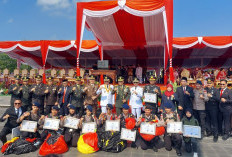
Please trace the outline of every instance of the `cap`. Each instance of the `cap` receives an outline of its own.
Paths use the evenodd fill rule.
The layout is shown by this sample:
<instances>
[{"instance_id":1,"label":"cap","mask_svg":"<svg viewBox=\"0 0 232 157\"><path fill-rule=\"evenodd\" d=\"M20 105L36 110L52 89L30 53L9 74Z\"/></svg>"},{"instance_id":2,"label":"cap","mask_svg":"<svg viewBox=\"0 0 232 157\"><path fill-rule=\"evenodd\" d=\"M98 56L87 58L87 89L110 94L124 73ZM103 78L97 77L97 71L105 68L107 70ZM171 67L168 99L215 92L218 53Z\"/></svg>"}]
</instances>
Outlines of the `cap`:
<instances>
[{"instance_id":1,"label":"cap","mask_svg":"<svg viewBox=\"0 0 232 157\"><path fill-rule=\"evenodd\" d=\"M38 80L41 80L42 78L42 76L40 75L36 75L36 77L34 77Z\"/></svg>"},{"instance_id":2,"label":"cap","mask_svg":"<svg viewBox=\"0 0 232 157\"><path fill-rule=\"evenodd\" d=\"M52 109L59 111L59 107L57 106L53 106Z\"/></svg>"},{"instance_id":3,"label":"cap","mask_svg":"<svg viewBox=\"0 0 232 157\"><path fill-rule=\"evenodd\" d=\"M199 79L198 81L197 79L196 84L198 84L202 85L202 83Z\"/></svg>"},{"instance_id":4,"label":"cap","mask_svg":"<svg viewBox=\"0 0 232 157\"><path fill-rule=\"evenodd\" d=\"M170 109L173 107L173 104L172 104L168 102L164 104L164 107Z\"/></svg>"},{"instance_id":5,"label":"cap","mask_svg":"<svg viewBox=\"0 0 232 157\"><path fill-rule=\"evenodd\" d=\"M187 81L187 78L186 77L182 77L181 80L183 80Z\"/></svg>"},{"instance_id":6,"label":"cap","mask_svg":"<svg viewBox=\"0 0 232 157\"><path fill-rule=\"evenodd\" d=\"M75 106L74 107L71 103L68 107L70 109L76 110L74 109L76 109Z\"/></svg>"},{"instance_id":7,"label":"cap","mask_svg":"<svg viewBox=\"0 0 232 157\"><path fill-rule=\"evenodd\" d=\"M113 109L113 105L111 104L107 104L107 108Z\"/></svg>"},{"instance_id":8,"label":"cap","mask_svg":"<svg viewBox=\"0 0 232 157\"><path fill-rule=\"evenodd\" d=\"M213 83L213 80L211 78L207 78L206 80L208 84L209 82L209 84Z\"/></svg>"},{"instance_id":9,"label":"cap","mask_svg":"<svg viewBox=\"0 0 232 157\"><path fill-rule=\"evenodd\" d=\"M110 81L110 78L107 76L105 76L104 79L104 81Z\"/></svg>"},{"instance_id":10,"label":"cap","mask_svg":"<svg viewBox=\"0 0 232 157\"><path fill-rule=\"evenodd\" d=\"M33 106L35 106L39 108L40 107L40 103L36 102L35 103L34 101Z\"/></svg>"},{"instance_id":11,"label":"cap","mask_svg":"<svg viewBox=\"0 0 232 157\"><path fill-rule=\"evenodd\" d=\"M68 80L67 79L63 79L62 82L68 82Z\"/></svg>"},{"instance_id":12,"label":"cap","mask_svg":"<svg viewBox=\"0 0 232 157\"><path fill-rule=\"evenodd\" d=\"M139 83L139 82L138 78L135 77L133 81L133 83Z\"/></svg>"},{"instance_id":13,"label":"cap","mask_svg":"<svg viewBox=\"0 0 232 157\"><path fill-rule=\"evenodd\" d=\"M129 108L128 104L126 103L125 102L122 106L122 108L128 110Z\"/></svg>"},{"instance_id":14,"label":"cap","mask_svg":"<svg viewBox=\"0 0 232 157\"><path fill-rule=\"evenodd\" d=\"M81 81L82 77L81 76L77 76L76 79L76 81Z\"/></svg>"},{"instance_id":15,"label":"cap","mask_svg":"<svg viewBox=\"0 0 232 157\"><path fill-rule=\"evenodd\" d=\"M124 81L124 77L120 76L118 78L118 82Z\"/></svg>"},{"instance_id":16,"label":"cap","mask_svg":"<svg viewBox=\"0 0 232 157\"><path fill-rule=\"evenodd\" d=\"M20 75L16 75L15 78L16 80L20 80L21 78L21 76Z\"/></svg>"},{"instance_id":17,"label":"cap","mask_svg":"<svg viewBox=\"0 0 232 157\"><path fill-rule=\"evenodd\" d=\"M24 81L28 81L29 79L29 77L23 77L22 80Z\"/></svg>"},{"instance_id":18,"label":"cap","mask_svg":"<svg viewBox=\"0 0 232 157\"><path fill-rule=\"evenodd\" d=\"M90 75L89 78L91 80L95 80L95 77L92 75Z\"/></svg>"},{"instance_id":19,"label":"cap","mask_svg":"<svg viewBox=\"0 0 232 157\"><path fill-rule=\"evenodd\" d=\"M149 79L151 81L155 81L156 79L156 77L152 75L151 75Z\"/></svg>"},{"instance_id":20,"label":"cap","mask_svg":"<svg viewBox=\"0 0 232 157\"><path fill-rule=\"evenodd\" d=\"M85 108L88 110L91 112L92 112L92 107L93 106L89 105Z\"/></svg>"},{"instance_id":21,"label":"cap","mask_svg":"<svg viewBox=\"0 0 232 157\"><path fill-rule=\"evenodd\" d=\"M51 77L47 77L48 80L53 80L55 78Z\"/></svg>"}]
</instances>

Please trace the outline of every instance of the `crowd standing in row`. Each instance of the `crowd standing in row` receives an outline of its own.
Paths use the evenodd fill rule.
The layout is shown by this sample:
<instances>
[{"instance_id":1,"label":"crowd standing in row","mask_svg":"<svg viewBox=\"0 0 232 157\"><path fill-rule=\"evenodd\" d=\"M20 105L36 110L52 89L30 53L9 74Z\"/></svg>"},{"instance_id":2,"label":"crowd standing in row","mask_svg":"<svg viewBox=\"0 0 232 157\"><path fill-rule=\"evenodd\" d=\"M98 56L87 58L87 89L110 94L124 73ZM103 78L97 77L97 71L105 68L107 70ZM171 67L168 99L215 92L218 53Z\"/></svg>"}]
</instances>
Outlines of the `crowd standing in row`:
<instances>
[{"instance_id":1,"label":"crowd standing in row","mask_svg":"<svg viewBox=\"0 0 232 157\"><path fill-rule=\"evenodd\" d=\"M222 140L226 140L230 137L231 125L232 103L232 91L228 89L226 80L220 80L220 89L214 88L214 83L210 78L206 80L207 84L205 89L201 81L197 80L195 89L187 85L187 78L182 76L180 85L174 93L172 84L167 84L167 90L162 94L159 86L156 85L156 80L155 76L150 76L149 81L150 83L144 87L139 86L140 79L136 78L133 79L133 86L130 88L124 84L124 77L118 77L118 85L115 86L111 85L109 77L104 77L104 84L99 86L96 82L94 76L89 76L89 84L83 85L81 81L81 77L76 77L76 84L72 86L68 86L68 80L64 79L60 87L54 85L52 77L47 78L47 84L42 84L42 78L39 74L36 78L36 84L29 85L27 77L22 78L23 84L20 84L20 77L16 75L15 83L9 87L9 94L11 94L11 107L9 107L0 119L1 121L8 120L0 133L0 138L3 143L7 141L6 136L25 119L38 122L39 128L42 128L45 118L61 119L60 128L64 128L63 123L67 117L75 117L80 119L79 129L71 129L67 128L55 131L44 129L40 135L39 130L34 133L25 132L21 133L21 138L32 137L40 138L43 142L50 132L64 134L65 142L71 146L77 146L77 141L80 134L80 129L84 122L95 122L98 127L104 127L105 120L110 120L119 119L122 128L126 118L131 117L137 119L136 128L140 127L141 122L149 122L156 121L157 125L166 127L169 122L181 121L186 125L201 126L201 137L214 135L213 141L217 143L218 136L222 136ZM164 143L158 135L152 141L146 141L140 136L136 136L136 141L132 143L132 147L140 147L144 149L152 148L155 152L164 146L168 151L172 150L172 146L176 151L177 155L181 157L182 137L185 144L185 150L188 152L197 152L197 139L188 137L184 137L180 134L171 134L166 131L163 138ZM157 100L161 99L161 104L159 108L158 101L154 103L143 102L144 97L144 93L156 93ZM100 114L98 111L98 101L100 101ZM116 115L111 111L116 107Z\"/></svg>"}]
</instances>

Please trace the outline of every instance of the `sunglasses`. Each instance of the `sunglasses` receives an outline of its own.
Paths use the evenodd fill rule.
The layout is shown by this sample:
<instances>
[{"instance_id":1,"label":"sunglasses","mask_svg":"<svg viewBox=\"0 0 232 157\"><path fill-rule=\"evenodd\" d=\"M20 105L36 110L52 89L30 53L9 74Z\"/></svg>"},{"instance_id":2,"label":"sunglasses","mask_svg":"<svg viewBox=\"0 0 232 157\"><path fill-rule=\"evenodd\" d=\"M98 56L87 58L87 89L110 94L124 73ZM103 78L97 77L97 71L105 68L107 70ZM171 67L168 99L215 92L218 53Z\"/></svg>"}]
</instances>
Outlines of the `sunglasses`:
<instances>
[{"instance_id":1,"label":"sunglasses","mask_svg":"<svg viewBox=\"0 0 232 157\"><path fill-rule=\"evenodd\" d=\"M222 85L227 85L225 84L219 84Z\"/></svg>"},{"instance_id":2,"label":"sunglasses","mask_svg":"<svg viewBox=\"0 0 232 157\"><path fill-rule=\"evenodd\" d=\"M17 105L22 104L20 103L13 103Z\"/></svg>"}]
</instances>

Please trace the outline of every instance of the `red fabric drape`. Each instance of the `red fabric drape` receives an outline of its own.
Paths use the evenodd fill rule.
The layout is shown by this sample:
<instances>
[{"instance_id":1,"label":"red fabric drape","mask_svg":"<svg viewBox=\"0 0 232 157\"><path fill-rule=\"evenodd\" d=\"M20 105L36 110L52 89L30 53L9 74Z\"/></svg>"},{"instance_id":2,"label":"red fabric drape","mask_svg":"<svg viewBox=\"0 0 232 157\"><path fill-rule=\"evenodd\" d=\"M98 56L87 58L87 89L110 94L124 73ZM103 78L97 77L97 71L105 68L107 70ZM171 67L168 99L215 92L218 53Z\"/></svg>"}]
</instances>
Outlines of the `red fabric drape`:
<instances>
[{"instance_id":1,"label":"red fabric drape","mask_svg":"<svg viewBox=\"0 0 232 157\"><path fill-rule=\"evenodd\" d=\"M126 2L126 6L127 6L133 9L143 11L149 11L158 9L164 6L165 0L127 0Z\"/></svg>"},{"instance_id":2,"label":"red fabric drape","mask_svg":"<svg viewBox=\"0 0 232 157\"><path fill-rule=\"evenodd\" d=\"M43 78L43 83L46 84L46 80L45 67L47 56L48 50L49 44L50 46L50 41L42 40L41 43L41 51L43 66L43 71L44 69Z\"/></svg>"}]
</instances>

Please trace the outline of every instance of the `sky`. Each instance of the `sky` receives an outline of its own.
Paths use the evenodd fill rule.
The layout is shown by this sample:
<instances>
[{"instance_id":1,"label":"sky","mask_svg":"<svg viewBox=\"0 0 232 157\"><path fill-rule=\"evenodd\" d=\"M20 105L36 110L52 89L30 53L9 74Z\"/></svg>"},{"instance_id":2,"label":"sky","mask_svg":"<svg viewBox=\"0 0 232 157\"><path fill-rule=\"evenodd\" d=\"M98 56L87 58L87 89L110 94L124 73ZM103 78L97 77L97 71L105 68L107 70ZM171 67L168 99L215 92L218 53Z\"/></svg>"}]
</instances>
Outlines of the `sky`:
<instances>
[{"instance_id":1,"label":"sky","mask_svg":"<svg viewBox=\"0 0 232 157\"><path fill-rule=\"evenodd\" d=\"M76 2L81 1L91 1L89 0L0 0L0 41L34 40L75 40L76 12ZM232 0L174 0L174 37L203 36L224 36L232 35ZM92 33L85 30L84 35L84 39L94 39Z\"/></svg>"}]
</instances>

